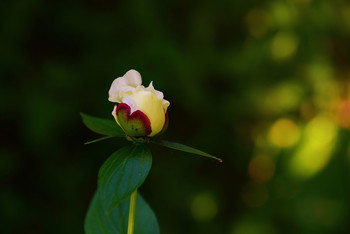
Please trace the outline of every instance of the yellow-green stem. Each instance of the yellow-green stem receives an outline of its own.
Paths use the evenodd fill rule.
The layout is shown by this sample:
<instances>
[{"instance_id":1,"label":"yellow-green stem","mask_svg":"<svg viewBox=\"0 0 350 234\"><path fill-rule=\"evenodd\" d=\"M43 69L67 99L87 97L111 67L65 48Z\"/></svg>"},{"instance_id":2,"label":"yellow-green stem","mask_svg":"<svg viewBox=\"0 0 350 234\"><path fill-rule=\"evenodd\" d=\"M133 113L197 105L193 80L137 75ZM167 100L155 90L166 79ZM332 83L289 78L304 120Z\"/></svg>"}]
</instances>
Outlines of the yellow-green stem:
<instances>
[{"instance_id":1,"label":"yellow-green stem","mask_svg":"<svg viewBox=\"0 0 350 234\"><path fill-rule=\"evenodd\" d=\"M130 200L129 215L128 226L128 230L127 234L133 234L134 232L135 214L136 208L137 190L137 188L131 195Z\"/></svg>"}]
</instances>

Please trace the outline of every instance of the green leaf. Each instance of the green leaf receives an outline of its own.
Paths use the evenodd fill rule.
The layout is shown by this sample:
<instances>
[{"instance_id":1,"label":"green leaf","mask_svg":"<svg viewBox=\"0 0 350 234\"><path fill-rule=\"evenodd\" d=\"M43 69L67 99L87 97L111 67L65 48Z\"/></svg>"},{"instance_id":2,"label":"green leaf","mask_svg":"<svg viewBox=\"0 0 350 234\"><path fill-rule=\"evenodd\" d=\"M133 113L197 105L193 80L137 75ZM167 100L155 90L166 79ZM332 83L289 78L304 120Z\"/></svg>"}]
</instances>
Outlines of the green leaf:
<instances>
[{"instance_id":1,"label":"green leaf","mask_svg":"<svg viewBox=\"0 0 350 234\"><path fill-rule=\"evenodd\" d=\"M150 170L152 162L152 156L148 148L142 144L134 144L122 148L111 155L102 166L100 169L98 177L98 189L105 212L108 213L114 208L123 200L129 196L137 188L143 183Z\"/></svg>"},{"instance_id":2,"label":"green leaf","mask_svg":"<svg viewBox=\"0 0 350 234\"><path fill-rule=\"evenodd\" d=\"M96 192L91 203L86 217L84 226L86 234L123 234L127 233L128 220L129 208L130 197L121 202L115 209L113 209L109 215L105 215L105 213L98 192ZM159 234L159 228L157 220L155 214L139 193L137 195L136 207L135 222L135 234Z\"/></svg>"},{"instance_id":3,"label":"green leaf","mask_svg":"<svg viewBox=\"0 0 350 234\"><path fill-rule=\"evenodd\" d=\"M112 136L107 136L103 137L90 141L83 143L86 144L90 144L105 140L112 138L114 137Z\"/></svg>"},{"instance_id":4,"label":"green leaf","mask_svg":"<svg viewBox=\"0 0 350 234\"><path fill-rule=\"evenodd\" d=\"M104 135L116 137L125 137L125 134L118 124L117 125L116 121L102 118L95 117L82 113L81 112L82 119L84 123L88 128L94 132Z\"/></svg>"},{"instance_id":5,"label":"green leaf","mask_svg":"<svg viewBox=\"0 0 350 234\"><path fill-rule=\"evenodd\" d=\"M222 159L219 158L194 148L184 145L179 143L162 140L160 141L151 141L151 143L159 144L160 145L173 149L190 153L200 155L206 157L212 158L217 160L222 163Z\"/></svg>"}]
</instances>

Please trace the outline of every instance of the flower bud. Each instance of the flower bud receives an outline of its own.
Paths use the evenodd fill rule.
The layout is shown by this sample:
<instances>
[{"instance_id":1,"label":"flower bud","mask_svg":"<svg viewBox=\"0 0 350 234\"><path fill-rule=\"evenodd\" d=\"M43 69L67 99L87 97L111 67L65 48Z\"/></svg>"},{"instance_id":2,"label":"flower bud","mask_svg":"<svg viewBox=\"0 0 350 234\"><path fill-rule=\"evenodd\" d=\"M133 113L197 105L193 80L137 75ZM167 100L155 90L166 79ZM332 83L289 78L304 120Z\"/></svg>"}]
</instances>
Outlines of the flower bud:
<instances>
[{"instance_id":1,"label":"flower bud","mask_svg":"<svg viewBox=\"0 0 350 234\"><path fill-rule=\"evenodd\" d=\"M125 75L114 80L109 91L109 101L117 103L114 108L112 114L119 125L128 136L137 137L143 137L147 136L151 137L163 132L166 128L168 120L167 113L167 109L170 104L164 97L163 93L154 89L152 81L147 88L142 85L142 80L140 74L135 70L130 70Z\"/></svg>"}]
</instances>

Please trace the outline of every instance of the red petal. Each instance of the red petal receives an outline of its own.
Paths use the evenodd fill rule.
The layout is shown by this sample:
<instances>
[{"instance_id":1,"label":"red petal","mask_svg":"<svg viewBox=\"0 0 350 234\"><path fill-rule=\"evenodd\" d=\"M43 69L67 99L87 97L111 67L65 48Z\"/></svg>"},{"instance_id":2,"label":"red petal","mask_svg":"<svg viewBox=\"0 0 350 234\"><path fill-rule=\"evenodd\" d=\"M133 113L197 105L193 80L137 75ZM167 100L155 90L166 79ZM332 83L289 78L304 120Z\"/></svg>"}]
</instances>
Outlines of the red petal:
<instances>
[{"instance_id":1,"label":"red petal","mask_svg":"<svg viewBox=\"0 0 350 234\"><path fill-rule=\"evenodd\" d=\"M152 132L151 125L149 118L143 112L139 110L135 111L131 114L130 115L131 110L130 106L125 103L120 103L122 104L117 105L116 111L116 115L119 123L126 133L131 136L146 136L150 134Z\"/></svg>"}]
</instances>

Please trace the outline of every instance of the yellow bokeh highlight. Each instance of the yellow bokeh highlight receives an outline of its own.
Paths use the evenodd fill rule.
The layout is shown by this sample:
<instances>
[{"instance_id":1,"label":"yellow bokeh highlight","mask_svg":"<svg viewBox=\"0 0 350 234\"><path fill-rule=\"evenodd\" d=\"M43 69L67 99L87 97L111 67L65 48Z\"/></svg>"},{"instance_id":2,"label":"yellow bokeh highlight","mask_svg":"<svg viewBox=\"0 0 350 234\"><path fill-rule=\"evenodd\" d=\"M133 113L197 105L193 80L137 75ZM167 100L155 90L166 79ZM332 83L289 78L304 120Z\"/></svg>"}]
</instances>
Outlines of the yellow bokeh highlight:
<instances>
[{"instance_id":1,"label":"yellow bokeh highlight","mask_svg":"<svg viewBox=\"0 0 350 234\"><path fill-rule=\"evenodd\" d=\"M216 201L214 199L211 194L207 193L202 193L200 194L196 195L191 204L191 212L194 219L199 222L206 222L212 220L216 215L218 210Z\"/></svg>"},{"instance_id":2,"label":"yellow bokeh highlight","mask_svg":"<svg viewBox=\"0 0 350 234\"><path fill-rule=\"evenodd\" d=\"M337 135L337 126L327 115L320 114L313 119L306 125L304 136L304 140L291 159L289 166L290 173L296 177L303 179L309 178L318 172L326 166L330 158L332 150L334 146Z\"/></svg>"},{"instance_id":3,"label":"yellow bokeh highlight","mask_svg":"<svg viewBox=\"0 0 350 234\"><path fill-rule=\"evenodd\" d=\"M270 157L261 155L260 156L256 156L252 158L249 164L248 168L248 172L250 176L254 181L261 182L266 182L270 180L273 176L275 171L275 164L274 162Z\"/></svg>"},{"instance_id":4,"label":"yellow bokeh highlight","mask_svg":"<svg viewBox=\"0 0 350 234\"><path fill-rule=\"evenodd\" d=\"M327 109L331 105L334 100L335 99L339 97L340 93L338 84L334 81L330 80L330 81L321 82L317 82L317 84L315 84L313 101L316 107L320 109Z\"/></svg>"},{"instance_id":5,"label":"yellow bokeh highlight","mask_svg":"<svg viewBox=\"0 0 350 234\"><path fill-rule=\"evenodd\" d=\"M283 118L277 120L272 126L269 133L270 139L273 144L279 147L290 147L296 144L300 137L300 132L299 128L296 124L296 123L291 120Z\"/></svg>"},{"instance_id":6,"label":"yellow bokeh highlight","mask_svg":"<svg viewBox=\"0 0 350 234\"><path fill-rule=\"evenodd\" d=\"M285 112L298 109L300 104L303 93L303 88L299 85L295 83L288 82L284 82L279 84L268 89L267 92L262 95L258 98L261 100L260 105L262 111L266 112L266 114L281 114Z\"/></svg>"},{"instance_id":7,"label":"yellow bokeh highlight","mask_svg":"<svg viewBox=\"0 0 350 234\"><path fill-rule=\"evenodd\" d=\"M246 16L246 25L248 30L251 35L257 38L262 36L265 35L269 28L269 16L267 12L263 10L258 9L254 9L250 11L249 11Z\"/></svg>"},{"instance_id":8,"label":"yellow bokeh highlight","mask_svg":"<svg viewBox=\"0 0 350 234\"><path fill-rule=\"evenodd\" d=\"M305 70L305 74L312 87L313 94L312 101L316 108L322 110L328 109L334 99L338 98L340 94L339 88L339 84L335 80L335 71L329 63L325 62L319 62L314 64L307 66Z\"/></svg>"},{"instance_id":9,"label":"yellow bokeh highlight","mask_svg":"<svg viewBox=\"0 0 350 234\"><path fill-rule=\"evenodd\" d=\"M282 2L275 2L271 5L270 10L272 16L273 22L273 23L279 27L283 28L286 27L290 26L296 21L297 17L297 12L295 8L294 8L292 4L286 4Z\"/></svg>"},{"instance_id":10,"label":"yellow bokeh highlight","mask_svg":"<svg viewBox=\"0 0 350 234\"><path fill-rule=\"evenodd\" d=\"M295 54L299 44L298 39L293 33L289 32L278 32L272 40L270 48L271 56L274 60L279 61L286 60L290 58Z\"/></svg>"},{"instance_id":11,"label":"yellow bokeh highlight","mask_svg":"<svg viewBox=\"0 0 350 234\"><path fill-rule=\"evenodd\" d=\"M333 79L334 75L334 71L330 64L326 62L320 62L307 66L306 65L305 73L307 74L305 74L312 84L316 85L320 82L322 83Z\"/></svg>"}]
</instances>

